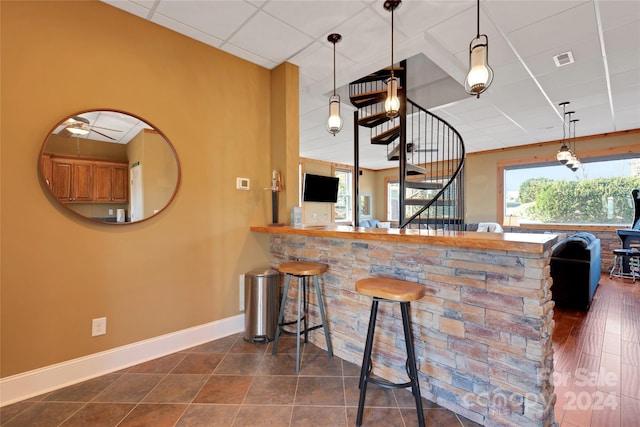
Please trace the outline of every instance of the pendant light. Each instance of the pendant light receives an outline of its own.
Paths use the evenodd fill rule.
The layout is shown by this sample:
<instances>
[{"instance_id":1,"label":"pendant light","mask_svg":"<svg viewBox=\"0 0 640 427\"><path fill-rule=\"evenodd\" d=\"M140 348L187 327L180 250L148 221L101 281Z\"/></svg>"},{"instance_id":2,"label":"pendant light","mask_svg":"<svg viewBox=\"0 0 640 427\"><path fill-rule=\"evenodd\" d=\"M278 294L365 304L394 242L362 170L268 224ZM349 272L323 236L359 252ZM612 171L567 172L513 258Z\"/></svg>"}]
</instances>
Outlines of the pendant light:
<instances>
[{"instance_id":1,"label":"pendant light","mask_svg":"<svg viewBox=\"0 0 640 427\"><path fill-rule=\"evenodd\" d=\"M398 97L398 80L394 75L394 10L401 5L401 0L386 0L384 3L384 9L391 12L391 77L386 81L387 85L387 96L384 104L387 117L392 118L396 117L399 113L400 105L400 101Z\"/></svg>"},{"instance_id":2,"label":"pendant light","mask_svg":"<svg viewBox=\"0 0 640 427\"><path fill-rule=\"evenodd\" d=\"M488 37L484 34L480 35L480 0L477 0L477 35L471 42L469 48L469 71L465 81L465 91L471 95L476 95L478 99L480 95L491 85L493 78L493 71L488 63Z\"/></svg>"},{"instance_id":3,"label":"pendant light","mask_svg":"<svg viewBox=\"0 0 640 427\"><path fill-rule=\"evenodd\" d=\"M571 116L574 112L572 111L564 112L566 127L568 130L568 136L567 141L570 148L571 146ZM573 151L569 148L570 157L565 164L568 168L573 170L573 166L578 160ZM566 118L568 115L568 121Z\"/></svg>"},{"instance_id":4,"label":"pendant light","mask_svg":"<svg viewBox=\"0 0 640 427\"><path fill-rule=\"evenodd\" d=\"M580 119L572 119L574 120L570 120L569 125L570 123L569 132L569 137L571 140L571 124L573 124L573 155L575 159L570 167L571 170L575 172L576 171L582 166L581 162L575 153L576 153L575 143L576 141L575 130L576 122L580 121L578 120Z\"/></svg>"},{"instance_id":5,"label":"pendant light","mask_svg":"<svg viewBox=\"0 0 640 427\"><path fill-rule=\"evenodd\" d=\"M332 33L326 39L333 44L333 94L330 98L329 107L329 116L327 122L327 128L328 132L335 136L343 127L343 120L340 115L340 97L336 93L336 43L342 39L341 35L336 33Z\"/></svg>"},{"instance_id":6,"label":"pendant light","mask_svg":"<svg viewBox=\"0 0 640 427\"><path fill-rule=\"evenodd\" d=\"M566 111L566 106L570 102L563 102L559 104L563 109L563 132L562 145L556 154L556 158L561 164L565 165L572 159L573 155L570 149L566 144L566 130L567 126L566 119L567 112Z\"/></svg>"}]
</instances>

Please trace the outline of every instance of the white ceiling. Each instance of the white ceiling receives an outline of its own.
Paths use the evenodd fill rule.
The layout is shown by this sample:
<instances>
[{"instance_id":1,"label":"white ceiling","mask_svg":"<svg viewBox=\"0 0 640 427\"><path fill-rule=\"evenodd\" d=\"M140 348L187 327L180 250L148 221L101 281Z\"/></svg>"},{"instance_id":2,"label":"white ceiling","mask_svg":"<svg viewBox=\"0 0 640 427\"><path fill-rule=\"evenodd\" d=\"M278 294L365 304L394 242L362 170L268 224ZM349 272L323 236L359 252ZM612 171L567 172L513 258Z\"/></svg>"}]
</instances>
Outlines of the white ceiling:
<instances>
[{"instance_id":1,"label":"white ceiling","mask_svg":"<svg viewBox=\"0 0 640 427\"><path fill-rule=\"evenodd\" d=\"M127 144L131 139L137 135L144 129L153 129L150 125L138 118L127 114L116 111L110 111L96 110L78 114L59 123L53 131L54 134L59 134L66 137L73 136L73 138L86 139L97 141L123 144ZM76 121L79 117L88 120L89 124L89 133L82 135L75 134L73 135L66 131L67 126L70 120Z\"/></svg>"},{"instance_id":2,"label":"white ceiling","mask_svg":"<svg viewBox=\"0 0 640 427\"><path fill-rule=\"evenodd\" d=\"M405 0L395 13L395 37L394 60L414 57L423 67L413 66L407 86L421 99L416 101L454 126L463 136L467 153L561 139L563 119L559 102L568 101L577 118L576 135L581 136L640 128L640 0L599 0L579 1L557 0L481 0L480 32L489 35L489 62L495 73L493 84L479 99L467 95L462 88L468 65L468 45L476 33L476 2L472 0ZM299 0L293 1L271 0L102 0L113 6L270 69L286 61L300 66L300 156L339 163L353 164L353 110L347 98L342 96L342 116L346 124L335 138L324 129L328 113L328 97L333 87L333 50L326 37L335 31L343 36L337 46L337 85L342 86L365 75L389 65L391 54L391 16L383 7L383 0ZM360 166L374 169L393 167L386 159L386 148L368 144L369 130L362 128L360 150ZM575 63L558 68L554 65L553 56L567 51L573 52Z\"/></svg>"}]
</instances>

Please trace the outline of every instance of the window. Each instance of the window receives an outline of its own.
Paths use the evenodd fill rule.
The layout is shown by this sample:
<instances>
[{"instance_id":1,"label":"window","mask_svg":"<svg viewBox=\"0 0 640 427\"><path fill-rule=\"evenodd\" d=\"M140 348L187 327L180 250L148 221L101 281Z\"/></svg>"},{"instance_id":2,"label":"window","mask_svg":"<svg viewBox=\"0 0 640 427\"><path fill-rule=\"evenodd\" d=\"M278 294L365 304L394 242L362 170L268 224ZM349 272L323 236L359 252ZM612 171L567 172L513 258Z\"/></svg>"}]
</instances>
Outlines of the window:
<instances>
[{"instance_id":1,"label":"window","mask_svg":"<svg viewBox=\"0 0 640 427\"><path fill-rule=\"evenodd\" d=\"M559 163L533 164L504 167L504 216L514 215L519 218L520 223L537 223L542 224L559 223L612 225L633 223L634 205L631 194L632 189L640 187L640 157L630 158L614 158L593 160L585 159L581 168L574 172Z\"/></svg>"},{"instance_id":2,"label":"window","mask_svg":"<svg viewBox=\"0 0 640 427\"><path fill-rule=\"evenodd\" d=\"M338 194L335 206L334 220L337 222L350 222L353 220L352 209L352 172L348 169L335 168L334 172L334 176L339 178Z\"/></svg>"},{"instance_id":3,"label":"window","mask_svg":"<svg viewBox=\"0 0 640 427\"><path fill-rule=\"evenodd\" d=\"M434 198L440 190L440 188L430 189L424 189L406 188L406 200L419 200L425 202L421 204L407 204L405 208L407 218L419 211L426 202ZM399 221L399 184L397 180L389 180L387 183L387 221ZM442 204L430 206L422 215L425 217L445 219L450 218L456 218L456 203L440 203ZM457 185L454 181L441 196L440 200L445 201L456 200ZM445 179L432 179L431 182L441 184L443 187L446 183Z\"/></svg>"},{"instance_id":4,"label":"window","mask_svg":"<svg viewBox=\"0 0 640 427\"><path fill-rule=\"evenodd\" d=\"M387 208L386 221L399 221L399 185L398 181L391 181L391 180L387 182L387 200L386 204Z\"/></svg>"}]
</instances>

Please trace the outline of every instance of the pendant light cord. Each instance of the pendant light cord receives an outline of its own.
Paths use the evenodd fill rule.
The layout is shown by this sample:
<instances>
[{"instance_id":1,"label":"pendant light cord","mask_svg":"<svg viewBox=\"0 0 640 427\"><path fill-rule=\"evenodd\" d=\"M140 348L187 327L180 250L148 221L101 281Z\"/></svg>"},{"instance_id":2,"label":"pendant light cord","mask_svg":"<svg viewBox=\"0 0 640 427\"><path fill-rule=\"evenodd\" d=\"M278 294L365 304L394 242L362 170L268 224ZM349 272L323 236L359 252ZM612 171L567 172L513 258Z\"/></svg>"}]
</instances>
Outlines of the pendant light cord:
<instances>
[{"instance_id":1,"label":"pendant light cord","mask_svg":"<svg viewBox=\"0 0 640 427\"><path fill-rule=\"evenodd\" d=\"M564 104L563 107L563 143L565 142L566 138L566 104Z\"/></svg>"},{"instance_id":2,"label":"pendant light cord","mask_svg":"<svg viewBox=\"0 0 640 427\"><path fill-rule=\"evenodd\" d=\"M477 34L476 38L480 38L480 32L479 28L480 24L480 0L477 0Z\"/></svg>"},{"instance_id":3,"label":"pendant light cord","mask_svg":"<svg viewBox=\"0 0 640 427\"><path fill-rule=\"evenodd\" d=\"M394 76L394 9L392 9L391 12L392 17L391 18L391 78L395 77Z\"/></svg>"},{"instance_id":4,"label":"pendant light cord","mask_svg":"<svg viewBox=\"0 0 640 427\"><path fill-rule=\"evenodd\" d=\"M333 46L333 92L334 97L336 94L336 44L334 41Z\"/></svg>"}]
</instances>

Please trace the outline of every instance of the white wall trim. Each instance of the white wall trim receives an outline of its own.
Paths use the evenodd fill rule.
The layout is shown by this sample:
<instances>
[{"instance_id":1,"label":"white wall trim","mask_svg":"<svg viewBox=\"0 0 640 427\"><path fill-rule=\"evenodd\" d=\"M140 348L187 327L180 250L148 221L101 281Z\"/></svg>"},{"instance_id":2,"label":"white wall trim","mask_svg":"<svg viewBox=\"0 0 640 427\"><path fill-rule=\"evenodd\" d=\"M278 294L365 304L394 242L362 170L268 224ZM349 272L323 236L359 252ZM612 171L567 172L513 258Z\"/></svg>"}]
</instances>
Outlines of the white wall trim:
<instances>
[{"instance_id":1,"label":"white wall trim","mask_svg":"<svg viewBox=\"0 0 640 427\"><path fill-rule=\"evenodd\" d=\"M13 403L128 367L220 338L244 331L244 313L235 316L182 330L63 362L0 379L0 407Z\"/></svg>"}]
</instances>

